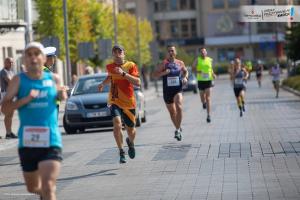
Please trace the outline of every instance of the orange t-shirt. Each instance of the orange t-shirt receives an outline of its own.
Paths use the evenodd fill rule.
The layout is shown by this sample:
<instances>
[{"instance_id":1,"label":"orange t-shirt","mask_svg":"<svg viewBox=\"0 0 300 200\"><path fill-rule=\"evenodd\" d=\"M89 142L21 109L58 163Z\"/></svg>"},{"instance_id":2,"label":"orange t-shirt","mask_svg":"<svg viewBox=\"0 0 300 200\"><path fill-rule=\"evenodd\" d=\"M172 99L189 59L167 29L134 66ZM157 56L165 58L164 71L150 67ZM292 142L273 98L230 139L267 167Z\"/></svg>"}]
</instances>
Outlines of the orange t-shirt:
<instances>
[{"instance_id":1,"label":"orange t-shirt","mask_svg":"<svg viewBox=\"0 0 300 200\"><path fill-rule=\"evenodd\" d=\"M133 76L139 77L138 67L134 62L126 61L122 66L118 65L114 63L108 64L106 67L107 72L111 75L111 84L108 101L108 104L114 104L118 106L123 109L134 109L136 106L136 100L134 94L134 87L132 83L131 83L126 79L122 76L115 73L114 69L120 66L123 70L125 72Z\"/></svg>"}]
</instances>

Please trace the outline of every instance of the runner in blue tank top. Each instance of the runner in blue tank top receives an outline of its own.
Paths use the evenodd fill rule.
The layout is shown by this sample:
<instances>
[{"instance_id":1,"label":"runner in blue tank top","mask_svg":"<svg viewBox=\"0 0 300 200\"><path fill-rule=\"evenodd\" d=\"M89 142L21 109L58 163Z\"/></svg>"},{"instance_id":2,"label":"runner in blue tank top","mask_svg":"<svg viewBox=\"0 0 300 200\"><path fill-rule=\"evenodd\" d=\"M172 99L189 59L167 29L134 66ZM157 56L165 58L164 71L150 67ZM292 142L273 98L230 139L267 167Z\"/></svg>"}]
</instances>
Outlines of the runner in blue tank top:
<instances>
[{"instance_id":1,"label":"runner in blue tank top","mask_svg":"<svg viewBox=\"0 0 300 200\"><path fill-rule=\"evenodd\" d=\"M182 138L181 132L182 132L181 126L182 118L182 103L183 99L182 92L182 86L187 83L188 72L183 61L176 59L176 49L174 45L170 45L167 47L168 53L168 58L163 61L160 65L158 69L154 74L155 77L162 77L163 81L163 97L167 108L170 114L171 119L176 129L174 138L175 137L179 142Z\"/></svg>"},{"instance_id":2,"label":"runner in blue tank top","mask_svg":"<svg viewBox=\"0 0 300 200\"><path fill-rule=\"evenodd\" d=\"M41 43L33 42L27 45L25 49L25 60L27 72L19 74L12 78L12 82L9 86L6 97L4 98L2 110L4 113L18 109L20 122L19 133L18 131L19 141L19 155L25 181L28 192L39 194L41 198L55 200L56 180L59 174L62 158L62 141L58 126L56 103L57 99L63 100L67 97L65 88L59 86L60 81L57 75L43 71L43 66L46 58L43 52L44 48ZM12 101L14 97L18 97L16 101Z\"/></svg>"}]
</instances>

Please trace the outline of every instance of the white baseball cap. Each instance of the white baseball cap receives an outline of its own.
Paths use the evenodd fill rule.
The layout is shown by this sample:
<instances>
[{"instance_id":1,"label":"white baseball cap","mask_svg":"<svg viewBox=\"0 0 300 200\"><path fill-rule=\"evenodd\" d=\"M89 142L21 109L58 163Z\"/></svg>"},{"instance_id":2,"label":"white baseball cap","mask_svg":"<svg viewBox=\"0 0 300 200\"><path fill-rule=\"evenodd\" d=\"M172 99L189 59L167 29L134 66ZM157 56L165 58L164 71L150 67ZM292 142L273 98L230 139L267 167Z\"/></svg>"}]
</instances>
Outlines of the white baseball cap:
<instances>
[{"instance_id":1,"label":"white baseball cap","mask_svg":"<svg viewBox=\"0 0 300 200\"><path fill-rule=\"evenodd\" d=\"M56 48L51 46L50 47L46 47L44 50L44 54L47 56L56 56Z\"/></svg>"},{"instance_id":2,"label":"white baseball cap","mask_svg":"<svg viewBox=\"0 0 300 200\"><path fill-rule=\"evenodd\" d=\"M41 43L37 42L31 42L27 44L24 51L26 52L28 49L35 48L41 51L41 53L45 55L45 53L44 49L45 49L43 45Z\"/></svg>"}]
</instances>

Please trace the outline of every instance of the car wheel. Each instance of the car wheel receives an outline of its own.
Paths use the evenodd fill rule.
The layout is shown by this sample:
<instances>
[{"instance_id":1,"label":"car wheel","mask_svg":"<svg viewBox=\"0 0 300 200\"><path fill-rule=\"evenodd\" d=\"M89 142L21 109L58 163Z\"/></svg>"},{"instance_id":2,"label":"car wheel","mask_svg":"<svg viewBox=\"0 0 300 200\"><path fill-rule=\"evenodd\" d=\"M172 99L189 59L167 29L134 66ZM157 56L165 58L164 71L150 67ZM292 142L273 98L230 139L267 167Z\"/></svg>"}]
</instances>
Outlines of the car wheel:
<instances>
[{"instance_id":1,"label":"car wheel","mask_svg":"<svg viewBox=\"0 0 300 200\"><path fill-rule=\"evenodd\" d=\"M64 114L63 120L63 124L66 134L73 134L77 133L77 129L75 128L70 127L68 124L67 124L65 115Z\"/></svg>"},{"instance_id":2,"label":"car wheel","mask_svg":"<svg viewBox=\"0 0 300 200\"><path fill-rule=\"evenodd\" d=\"M83 133L85 131L85 127L81 127L77 129L80 131L79 132Z\"/></svg>"},{"instance_id":3,"label":"car wheel","mask_svg":"<svg viewBox=\"0 0 300 200\"><path fill-rule=\"evenodd\" d=\"M141 119L139 115L138 115L136 119L136 127L140 127L141 125Z\"/></svg>"},{"instance_id":4,"label":"car wheel","mask_svg":"<svg viewBox=\"0 0 300 200\"><path fill-rule=\"evenodd\" d=\"M144 111L144 115L142 119L141 120L142 123L145 123L146 121L146 111Z\"/></svg>"}]
</instances>

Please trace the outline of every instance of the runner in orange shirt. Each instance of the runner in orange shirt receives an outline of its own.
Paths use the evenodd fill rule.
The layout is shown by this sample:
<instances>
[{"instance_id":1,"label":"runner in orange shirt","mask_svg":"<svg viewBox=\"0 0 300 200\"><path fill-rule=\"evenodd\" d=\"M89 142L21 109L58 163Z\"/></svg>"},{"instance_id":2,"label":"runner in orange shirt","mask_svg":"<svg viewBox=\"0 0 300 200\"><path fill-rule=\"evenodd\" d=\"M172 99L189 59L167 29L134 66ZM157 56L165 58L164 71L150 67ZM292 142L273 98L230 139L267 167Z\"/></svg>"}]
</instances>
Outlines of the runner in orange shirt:
<instances>
[{"instance_id":1,"label":"runner in orange shirt","mask_svg":"<svg viewBox=\"0 0 300 200\"><path fill-rule=\"evenodd\" d=\"M105 84L110 84L110 91L108 101L113 119L114 131L113 129L115 140L120 152L120 163L126 163L125 153L123 149L123 142L122 123L123 119L128 135L126 140L128 147L128 155L132 160L135 156L134 140L136 133L135 124L136 118L135 114L136 102L134 94L134 85L139 86L141 82L139 76L138 68L136 64L129 61L125 61L125 51L123 47L119 45L115 45L112 49L112 53L114 62L106 66L107 71L108 75L106 79L99 85L99 91L103 91L102 90Z\"/></svg>"}]
</instances>

